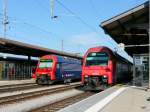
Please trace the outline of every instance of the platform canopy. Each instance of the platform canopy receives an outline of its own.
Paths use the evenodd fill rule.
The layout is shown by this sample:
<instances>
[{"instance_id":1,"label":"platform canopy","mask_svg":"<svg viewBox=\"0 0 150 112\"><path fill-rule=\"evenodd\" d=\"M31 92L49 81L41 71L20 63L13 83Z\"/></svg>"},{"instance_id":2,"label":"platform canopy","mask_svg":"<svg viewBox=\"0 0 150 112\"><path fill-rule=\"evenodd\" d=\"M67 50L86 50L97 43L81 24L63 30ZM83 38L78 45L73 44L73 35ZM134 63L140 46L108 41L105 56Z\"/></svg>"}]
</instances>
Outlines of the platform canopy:
<instances>
[{"instance_id":1,"label":"platform canopy","mask_svg":"<svg viewBox=\"0 0 150 112\"><path fill-rule=\"evenodd\" d=\"M129 10L125 12L111 18L101 23L100 26L101 27L104 29L105 33L111 36L118 44L121 43L125 44L125 49L128 53L128 54L132 56L134 54L147 53L149 52L148 48L149 44L149 1L147 1L147 2Z\"/></svg>"},{"instance_id":2,"label":"platform canopy","mask_svg":"<svg viewBox=\"0 0 150 112\"><path fill-rule=\"evenodd\" d=\"M69 57L78 59L82 59L82 56L80 56L76 54L64 52L51 49L42 47L29 44L21 42L8 39L0 38L0 52L3 53L8 53L12 54L21 55L29 56L38 57L49 54L59 55Z\"/></svg>"}]
</instances>

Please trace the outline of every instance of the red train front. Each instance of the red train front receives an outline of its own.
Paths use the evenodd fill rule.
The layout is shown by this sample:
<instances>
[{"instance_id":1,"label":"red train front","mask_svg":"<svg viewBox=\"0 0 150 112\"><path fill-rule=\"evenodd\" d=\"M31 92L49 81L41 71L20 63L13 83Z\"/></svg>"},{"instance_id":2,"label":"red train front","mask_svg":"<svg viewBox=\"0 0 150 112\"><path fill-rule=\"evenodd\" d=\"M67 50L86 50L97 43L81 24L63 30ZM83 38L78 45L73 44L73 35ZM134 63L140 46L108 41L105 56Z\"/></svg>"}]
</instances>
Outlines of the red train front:
<instances>
[{"instance_id":1,"label":"red train front","mask_svg":"<svg viewBox=\"0 0 150 112\"><path fill-rule=\"evenodd\" d=\"M116 80L120 80L125 77L121 76L124 75L128 73L129 66L128 66L129 64L122 60L117 58L114 54L109 48L105 47L97 47L93 48L90 48L86 53L84 56L83 60L82 73L82 82L87 88L85 89L95 90L99 90L104 89L109 85L115 84L114 83L118 81ZM116 71L118 71L119 67L122 67L126 69L123 69L120 73ZM119 65L121 66L116 66Z\"/></svg>"},{"instance_id":2,"label":"red train front","mask_svg":"<svg viewBox=\"0 0 150 112\"><path fill-rule=\"evenodd\" d=\"M57 60L56 56L46 55L41 57L39 63L38 61L37 67L35 72L36 73L31 76L36 80L36 83L41 84L49 84L54 83L52 82L56 79L55 75L56 67Z\"/></svg>"},{"instance_id":3,"label":"red train front","mask_svg":"<svg viewBox=\"0 0 150 112\"><path fill-rule=\"evenodd\" d=\"M63 82L65 83L70 82L74 80L78 80L81 79L81 61L77 59L69 58L61 56L53 55L44 55L46 56L42 56L39 61L36 68L35 72L32 76L36 81L37 84L53 84L55 82Z\"/></svg>"}]
</instances>

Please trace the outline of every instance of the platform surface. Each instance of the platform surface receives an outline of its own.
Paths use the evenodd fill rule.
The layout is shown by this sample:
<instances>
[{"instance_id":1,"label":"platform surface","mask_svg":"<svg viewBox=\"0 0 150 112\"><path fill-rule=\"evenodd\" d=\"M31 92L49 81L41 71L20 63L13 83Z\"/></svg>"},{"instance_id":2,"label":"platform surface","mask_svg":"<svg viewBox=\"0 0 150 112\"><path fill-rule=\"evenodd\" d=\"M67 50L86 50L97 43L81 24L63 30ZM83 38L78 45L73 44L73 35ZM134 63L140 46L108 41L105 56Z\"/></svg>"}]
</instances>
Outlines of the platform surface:
<instances>
[{"instance_id":1,"label":"platform surface","mask_svg":"<svg viewBox=\"0 0 150 112\"><path fill-rule=\"evenodd\" d=\"M145 90L141 88L129 87L128 89L119 95L101 110L100 112L150 112L150 101L147 100L150 99L150 93L149 89L148 91L145 91Z\"/></svg>"},{"instance_id":2,"label":"platform surface","mask_svg":"<svg viewBox=\"0 0 150 112\"><path fill-rule=\"evenodd\" d=\"M150 100L150 90L146 91L145 90L145 89L135 87L131 86L115 86L106 90L81 101L67 107L57 112L150 112L150 101L148 101L148 97Z\"/></svg>"},{"instance_id":3,"label":"platform surface","mask_svg":"<svg viewBox=\"0 0 150 112\"><path fill-rule=\"evenodd\" d=\"M34 83L35 83L35 80L33 79L27 79L25 80L0 80L0 86L9 85L21 84Z\"/></svg>"}]
</instances>

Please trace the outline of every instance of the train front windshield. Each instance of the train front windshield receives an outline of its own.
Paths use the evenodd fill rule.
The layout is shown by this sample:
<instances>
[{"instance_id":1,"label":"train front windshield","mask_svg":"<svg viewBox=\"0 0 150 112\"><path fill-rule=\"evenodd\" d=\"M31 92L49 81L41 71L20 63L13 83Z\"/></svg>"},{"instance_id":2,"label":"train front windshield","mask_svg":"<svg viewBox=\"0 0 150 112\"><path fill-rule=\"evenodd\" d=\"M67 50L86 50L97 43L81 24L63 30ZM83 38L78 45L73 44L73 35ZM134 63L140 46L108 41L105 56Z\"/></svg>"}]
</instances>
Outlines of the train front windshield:
<instances>
[{"instance_id":1,"label":"train front windshield","mask_svg":"<svg viewBox=\"0 0 150 112\"><path fill-rule=\"evenodd\" d=\"M101 52L91 52L93 53L89 53L87 56L86 61L86 66L107 66L108 64L109 57L107 53Z\"/></svg>"},{"instance_id":2,"label":"train front windshield","mask_svg":"<svg viewBox=\"0 0 150 112\"><path fill-rule=\"evenodd\" d=\"M40 68L52 68L53 62L53 60L42 60L44 59L40 60L39 67Z\"/></svg>"}]
</instances>

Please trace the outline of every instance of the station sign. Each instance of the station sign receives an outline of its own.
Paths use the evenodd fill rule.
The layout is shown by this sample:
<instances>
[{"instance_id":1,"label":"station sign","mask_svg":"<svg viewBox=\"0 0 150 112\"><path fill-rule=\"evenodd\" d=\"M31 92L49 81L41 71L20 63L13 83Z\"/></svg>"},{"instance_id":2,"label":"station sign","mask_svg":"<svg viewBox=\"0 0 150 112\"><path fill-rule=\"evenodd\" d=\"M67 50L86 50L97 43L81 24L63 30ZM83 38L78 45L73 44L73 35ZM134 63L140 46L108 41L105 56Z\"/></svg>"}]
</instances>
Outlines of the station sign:
<instances>
[{"instance_id":1,"label":"station sign","mask_svg":"<svg viewBox=\"0 0 150 112\"><path fill-rule=\"evenodd\" d=\"M138 56L134 58L134 64L137 65L142 65L142 58Z\"/></svg>"}]
</instances>

